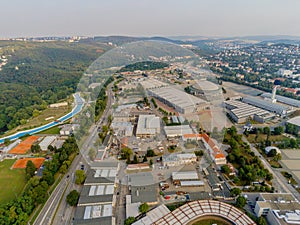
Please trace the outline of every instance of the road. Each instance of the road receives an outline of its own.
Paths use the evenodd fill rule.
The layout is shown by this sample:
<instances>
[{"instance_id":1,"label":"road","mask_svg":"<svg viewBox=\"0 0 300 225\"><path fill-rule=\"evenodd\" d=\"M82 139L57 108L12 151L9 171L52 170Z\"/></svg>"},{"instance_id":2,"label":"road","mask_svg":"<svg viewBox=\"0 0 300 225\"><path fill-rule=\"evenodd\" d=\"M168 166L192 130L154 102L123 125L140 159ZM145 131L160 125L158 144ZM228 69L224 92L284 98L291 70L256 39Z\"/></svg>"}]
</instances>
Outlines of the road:
<instances>
[{"instance_id":1,"label":"road","mask_svg":"<svg viewBox=\"0 0 300 225\"><path fill-rule=\"evenodd\" d=\"M273 175L273 179L272 182L275 189L276 190L278 190L278 192L286 193L290 193L294 195L294 197L300 201L300 197L299 192L297 195L295 192L292 187L288 185L286 179L282 176L278 176L278 175L266 160L259 152L254 146L253 144L249 143L245 136L243 136L242 139L244 142L249 144L251 148L255 155L259 157L265 168L267 168L272 175Z\"/></svg>"},{"instance_id":2,"label":"road","mask_svg":"<svg viewBox=\"0 0 300 225\"><path fill-rule=\"evenodd\" d=\"M82 188L74 183L75 171L80 168L80 164L85 164L85 171L91 163L91 159L90 161L88 154L91 147L93 147L95 142L98 137L98 127L102 127L102 125L107 124L108 116L111 112L112 105L113 101L113 93L111 89L113 82L107 86L107 105L104 112L102 116L96 124L91 126L89 133L90 135L88 136L83 144L84 149L80 149L80 154L75 158L69 171L70 177L65 179L68 179L69 183L64 194L61 191L60 195L56 196L57 198L62 199L61 204L54 207L57 211L55 215L52 213L52 224L54 225L59 224L63 225L67 224L71 224L75 212L74 207L70 207L65 200L67 195L71 190L75 190L80 191ZM39 223L44 224L45 223Z\"/></svg>"},{"instance_id":3,"label":"road","mask_svg":"<svg viewBox=\"0 0 300 225\"><path fill-rule=\"evenodd\" d=\"M80 151L84 158L86 162L90 165L91 163L91 161L89 157L89 150L93 147L95 143L98 138L98 129L101 128L102 128L102 126L108 123L108 118L109 116L112 112L113 96L113 92L111 89L113 85L113 82L107 86L107 92L106 90L107 98L107 102L106 107L101 117L97 123L92 125L89 130L89 135L86 139L82 146L82 150L81 148Z\"/></svg>"},{"instance_id":4,"label":"road","mask_svg":"<svg viewBox=\"0 0 300 225\"><path fill-rule=\"evenodd\" d=\"M63 205L65 202L65 198L61 199L65 191L65 197L68 193L68 189L69 190L74 187L74 183L72 179L72 174L75 174L75 172L78 168L79 165L82 160L82 156L81 155L77 155L73 161L72 165L70 166L69 171L68 173L64 175L61 181L57 186L50 196L34 223L34 225L50 225L53 219L58 206L60 206L59 205L60 200ZM56 214L56 215L60 213L59 210Z\"/></svg>"}]
</instances>

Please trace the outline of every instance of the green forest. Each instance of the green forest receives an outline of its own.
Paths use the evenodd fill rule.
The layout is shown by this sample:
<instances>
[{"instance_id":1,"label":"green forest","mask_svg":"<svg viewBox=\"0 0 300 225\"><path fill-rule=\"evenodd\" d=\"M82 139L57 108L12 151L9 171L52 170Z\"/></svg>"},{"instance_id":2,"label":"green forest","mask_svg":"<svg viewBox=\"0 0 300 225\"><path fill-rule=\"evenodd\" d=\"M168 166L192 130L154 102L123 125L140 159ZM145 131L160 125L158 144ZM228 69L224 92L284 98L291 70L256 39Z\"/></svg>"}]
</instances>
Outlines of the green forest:
<instances>
[{"instance_id":1,"label":"green forest","mask_svg":"<svg viewBox=\"0 0 300 225\"><path fill-rule=\"evenodd\" d=\"M89 65L105 51L109 48L105 45L97 42L85 43L70 43L61 41L51 42L42 42L0 41L0 57L4 56L8 59L8 63L0 69L0 75L0 134L17 126L26 123L27 119L33 116L33 112L36 110L40 111L46 108L50 104L66 98L76 90L77 84L80 78Z\"/></svg>"}]
</instances>

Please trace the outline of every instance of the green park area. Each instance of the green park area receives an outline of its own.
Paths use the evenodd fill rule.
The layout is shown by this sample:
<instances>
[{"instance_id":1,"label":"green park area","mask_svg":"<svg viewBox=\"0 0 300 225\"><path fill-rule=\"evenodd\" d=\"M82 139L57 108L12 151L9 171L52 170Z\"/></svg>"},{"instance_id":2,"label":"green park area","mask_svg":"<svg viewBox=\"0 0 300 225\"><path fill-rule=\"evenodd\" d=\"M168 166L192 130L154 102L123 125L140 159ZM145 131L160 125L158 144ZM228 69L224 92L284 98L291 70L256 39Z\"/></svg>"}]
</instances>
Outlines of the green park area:
<instances>
[{"instance_id":1,"label":"green park area","mask_svg":"<svg viewBox=\"0 0 300 225\"><path fill-rule=\"evenodd\" d=\"M23 169L16 169L12 170L11 167L14 163L17 160L13 159L7 159L1 162L0 163L0 181L1 185L0 192L0 205L4 204L15 198L21 194L24 187L26 183L25 176L25 170Z\"/></svg>"}]
</instances>

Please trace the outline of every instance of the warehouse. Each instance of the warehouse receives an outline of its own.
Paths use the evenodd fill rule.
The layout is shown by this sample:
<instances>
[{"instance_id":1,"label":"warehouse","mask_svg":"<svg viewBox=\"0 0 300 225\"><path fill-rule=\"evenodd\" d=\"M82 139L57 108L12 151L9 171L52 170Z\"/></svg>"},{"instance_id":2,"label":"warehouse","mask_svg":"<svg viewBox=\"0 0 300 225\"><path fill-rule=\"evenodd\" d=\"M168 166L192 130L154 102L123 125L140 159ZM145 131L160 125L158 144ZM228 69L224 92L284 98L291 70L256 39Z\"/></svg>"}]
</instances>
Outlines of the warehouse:
<instances>
[{"instance_id":1,"label":"warehouse","mask_svg":"<svg viewBox=\"0 0 300 225\"><path fill-rule=\"evenodd\" d=\"M56 138L55 136L46 136L39 144L40 147L42 151L46 151L48 150L48 146L52 144Z\"/></svg>"},{"instance_id":2,"label":"warehouse","mask_svg":"<svg viewBox=\"0 0 300 225\"><path fill-rule=\"evenodd\" d=\"M160 133L160 118L155 116L156 115L140 115L138 121L136 132L136 136L139 137L152 137Z\"/></svg>"},{"instance_id":3,"label":"warehouse","mask_svg":"<svg viewBox=\"0 0 300 225\"><path fill-rule=\"evenodd\" d=\"M215 84L209 81L205 80L198 80L197 83L189 87L192 94L201 98L207 101L215 100L216 99L220 99L222 94L221 89Z\"/></svg>"},{"instance_id":4,"label":"warehouse","mask_svg":"<svg viewBox=\"0 0 300 225\"><path fill-rule=\"evenodd\" d=\"M239 123L245 123L250 118L258 122L263 123L274 118L275 116L274 114L269 112L265 110L242 102L237 100L228 100L230 101L225 101L225 107L229 110L229 114L230 118L234 120L234 122Z\"/></svg>"},{"instance_id":5,"label":"warehouse","mask_svg":"<svg viewBox=\"0 0 300 225\"><path fill-rule=\"evenodd\" d=\"M164 167L169 166L176 166L189 164L197 161L197 158L195 154L193 153L180 153L182 154L177 154L163 155L162 158L162 162Z\"/></svg>"},{"instance_id":6,"label":"warehouse","mask_svg":"<svg viewBox=\"0 0 300 225\"><path fill-rule=\"evenodd\" d=\"M148 89L148 94L156 98L160 101L169 106L173 108L178 112L184 114L196 112L205 108L208 107L208 103L202 99L196 97L192 95L190 95L183 91L178 89L173 86L166 86L168 87L164 87L153 89Z\"/></svg>"},{"instance_id":7,"label":"warehouse","mask_svg":"<svg viewBox=\"0 0 300 225\"><path fill-rule=\"evenodd\" d=\"M192 181L199 180L199 179L198 175L196 171L182 171L178 172L172 172L172 178L173 182L176 181Z\"/></svg>"},{"instance_id":8,"label":"warehouse","mask_svg":"<svg viewBox=\"0 0 300 225\"><path fill-rule=\"evenodd\" d=\"M176 126L165 126L164 129L165 133L168 139L169 138L182 137L183 135L188 134L192 134L193 132L193 131L190 127L189 125L180 125Z\"/></svg>"},{"instance_id":9,"label":"warehouse","mask_svg":"<svg viewBox=\"0 0 300 225\"><path fill-rule=\"evenodd\" d=\"M276 95L276 100L279 102L292 106L299 108L300 106L300 101L295 99L290 98L278 95ZM262 97L270 99L272 98L272 94L270 93L265 93L261 95Z\"/></svg>"},{"instance_id":10,"label":"warehouse","mask_svg":"<svg viewBox=\"0 0 300 225\"><path fill-rule=\"evenodd\" d=\"M271 112L279 115L280 116L286 116L287 114L288 108L284 106L277 104L273 103L270 101L264 100L259 98L251 97L244 97L242 100L242 102L247 103L254 106L267 110Z\"/></svg>"}]
</instances>

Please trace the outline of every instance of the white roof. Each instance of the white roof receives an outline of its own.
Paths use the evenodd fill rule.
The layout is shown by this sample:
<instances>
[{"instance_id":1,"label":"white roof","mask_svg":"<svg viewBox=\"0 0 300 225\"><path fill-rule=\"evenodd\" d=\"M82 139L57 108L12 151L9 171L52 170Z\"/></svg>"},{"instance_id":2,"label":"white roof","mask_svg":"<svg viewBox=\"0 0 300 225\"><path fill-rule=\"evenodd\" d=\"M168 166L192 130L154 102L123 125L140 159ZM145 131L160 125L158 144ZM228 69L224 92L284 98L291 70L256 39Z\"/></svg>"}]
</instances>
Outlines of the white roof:
<instances>
[{"instance_id":1,"label":"white roof","mask_svg":"<svg viewBox=\"0 0 300 225\"><path fill-rule=\"evenodd\" d=\"M192 95L188 94L185 92L179 89L174 86L166 86L168 87L163 87L150 90L148 91L151 93L158 96L175 105L183 109L204 103L206 103L206 101Z\"/></svg>"},{"instance_id":2,"label":"white roof","mask_svg":"<svg viewBox=\"0 0 300 225\"><path fill-rule=\"evenodd\" d=\"M160 118L155 116L156 115L140 115L138 121L138 123L136 133L138 135L155 135L160 128Z\"/></svg>"},{"instance_id":3,"label":"white roof","mask_svg":"<svg viewBox=\"0 0 300 225\"><path fill-rule=\"evenodd\" d=\"M175 180L199 180L199 179L198 175L196 171L182 171L180 172L173 172L172 175L172 179Z\"/></svg>"},{"instance_id":4,"label":"white roof","mask_svg":"<svg viewBox=\"0 0 300 225\"><path fill-rule=\"evenodd\" d=\"M54 136L47 136L39 143L39 147L40 146L42 150L47 150L47 147L57 138Z\"/></svg>"},{"instance_id":5,"label":"white roof","mask_svg":"<svg viewBox=\"0 0 300 225\"><path fill-rule=\"evenodd\" d=\"M180 182L181 186L203 186L204 184L204 182L199 180L194 180L196 181L182 181Z\"/></svg>"},{"instance_id":6,"label":"white roof","mask_svg":"<svg viewBox=\"0 0 300 225\"><path fill-rule=\"evenodd\" d=\"M293 118L288 120L287 123L294 124L292 125L300 126L300 116L295 117Z\"/></svg>"},{"instance_id":7,"label":"white roof","mask_svg":"<svg viewBox=\"0 0 300 225\"><path fill-rule=\"evenodd\" d=\"M183 136L185 134L189 134L193 133L193 131L190 127L189 125L181 125L177 126L165 126L164 129L167 136L170 137Z\"/></svg>"}]
</instances>

